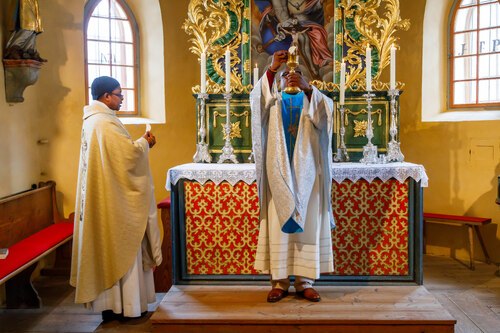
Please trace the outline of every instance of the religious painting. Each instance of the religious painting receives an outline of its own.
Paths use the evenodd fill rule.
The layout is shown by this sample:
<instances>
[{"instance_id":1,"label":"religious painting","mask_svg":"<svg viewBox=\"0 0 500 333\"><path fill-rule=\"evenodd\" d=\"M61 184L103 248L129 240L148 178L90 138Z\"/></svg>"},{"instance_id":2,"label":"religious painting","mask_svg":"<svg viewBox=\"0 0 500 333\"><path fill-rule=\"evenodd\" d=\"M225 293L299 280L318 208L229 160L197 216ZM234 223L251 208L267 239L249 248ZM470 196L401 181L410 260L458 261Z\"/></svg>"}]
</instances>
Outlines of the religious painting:
<instances>
[{"instance_id":1,"label":"religious painting","mask_svg":"<svg viewBox=\"0 0 500 333\"><path fill-rule=\"evenodd\" d=\"M279 50L288 50L292 42L292 38L287 28L297 27L299 47L299 66L303 74L311 81L316 80L326 82L333 82L333 53L335 36L334 21L335 4L334 0L252 0L251 5L251 60L263 72L271 63L273 53Z\"/></svg>"}]
</instances>

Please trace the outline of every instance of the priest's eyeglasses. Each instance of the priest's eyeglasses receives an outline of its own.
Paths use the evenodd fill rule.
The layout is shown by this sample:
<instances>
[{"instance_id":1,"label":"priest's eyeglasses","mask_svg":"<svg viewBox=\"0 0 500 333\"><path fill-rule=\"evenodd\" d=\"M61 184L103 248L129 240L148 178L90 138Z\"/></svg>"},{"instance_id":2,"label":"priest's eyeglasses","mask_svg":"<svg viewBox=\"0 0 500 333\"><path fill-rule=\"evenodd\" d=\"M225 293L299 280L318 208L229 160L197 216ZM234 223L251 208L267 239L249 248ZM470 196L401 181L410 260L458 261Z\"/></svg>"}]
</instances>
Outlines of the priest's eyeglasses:
<instances>
[{"instance_id":1,"label":"priest's eyeglasses","mask_svg":"<svg viewBox=\"0 0 500 333\"><path fill-rule=\"evenodd\" d=\"M111 93L109 94L116 96L120 98L124 98L124 95L123 94Z\"/></svg>"}]
</instances>

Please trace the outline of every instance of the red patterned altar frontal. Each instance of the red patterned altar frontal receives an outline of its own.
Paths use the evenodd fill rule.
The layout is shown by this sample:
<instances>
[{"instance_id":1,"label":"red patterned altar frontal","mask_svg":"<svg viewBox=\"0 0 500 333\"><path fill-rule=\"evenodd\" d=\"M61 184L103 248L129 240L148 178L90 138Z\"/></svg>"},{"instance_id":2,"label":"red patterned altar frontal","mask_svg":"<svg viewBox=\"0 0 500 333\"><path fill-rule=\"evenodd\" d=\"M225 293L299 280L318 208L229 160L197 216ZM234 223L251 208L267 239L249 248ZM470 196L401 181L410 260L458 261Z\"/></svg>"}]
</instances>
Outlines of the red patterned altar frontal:
<instances>
[{"instance_id":1,"label":"red patterned altar frontal","mask_svg":"<svg viewBox=\"0 0 500 333\"><path fill-rule=\"evenodd\" d=\"M408 253L409 214L408 201L409 182L403 183L395 180L383 181L376 179L370 183L364 180L354 182L347 180L339 184L334 181L332 185L332 205L337 226L332 234L335 274L340 275L371 275L375 276L386 275L402 276L409 274Z\"/></svg>"},{"instance_id":2,"label":"red patterned altar frontal","mask_svg":"<svg viewBox=\"0 0 500 333\"><path fill-rule=\"evenodd\" d=\"M332 182L333 206L337 227L332 233L333 247L336 275L347 276L360 276L364 275L379 276L404 276L409 274L408 255L408 216L409 212L408 201L409 183L392 180L384 182L377 179L370 183L364 180L360 180L354 183L347 180L340 184ZM210 275L227 274L241 275L250 274L258 274L253 268L258 236L259 220L259 212L257 190L255 183L251 185L241 182L233 186L226 182L216 185L210 181L202 185L195 181L186 181L184 186L185 192L185 212L187 273L191 275L206 274Z\"/></svg>"},{"instance_id":3,"label":"red patterned altar frontal","mask_svg":"<svg viewBox=\"0 0 500 333\"><path fill-rule=\"evenodd\" d=\"M186 247L187 273L192 275L205 274L213 275L222 274L257 274L253 267L257 244L259 224L259 204L256 184L249 185L243 182L239 182L233 186L226 182L216 185L211 180L202 185L197 182L185 181L185 205Z\"/></svg>"}]
</instances>

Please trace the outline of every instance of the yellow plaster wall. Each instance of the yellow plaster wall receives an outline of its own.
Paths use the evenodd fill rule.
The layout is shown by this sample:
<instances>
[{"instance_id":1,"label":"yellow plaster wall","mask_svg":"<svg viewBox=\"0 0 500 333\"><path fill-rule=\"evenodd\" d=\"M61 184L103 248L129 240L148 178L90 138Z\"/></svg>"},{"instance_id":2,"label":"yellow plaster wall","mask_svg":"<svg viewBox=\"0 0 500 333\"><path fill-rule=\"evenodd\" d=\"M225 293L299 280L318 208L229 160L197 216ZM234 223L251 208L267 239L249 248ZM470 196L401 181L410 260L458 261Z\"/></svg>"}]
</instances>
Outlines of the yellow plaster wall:
<instances>
[{"instance_id":1,"label":"yellow plaster wall","mask_svg":"<svg viewBox=\"0 0 500 333\"><path fill-rule=\"evenodd\" d=\"M10 105L6 102L5 95L4 71L2 66L0 73L0 197L8 195L25 190L30 188L32 184L39 181L41 155L44 151L43 147L37 144L40 135L39 126L39 121L41 114L37 99L37 91L34 86L28 86L24 92L25 102ZM9 1L0 1L0 41L4 44L10 35L6 23L7 9L9 5ZM3 58L3 46L0 49L0 59Z\"/></svg>"},{"instance_id":2,"label":"yellow plaster wall","mask_svg":"<svg viewBox=\"0 0 500 333\"><path fill-rule=\"evenodd\" d=\"M39 1L46 31L38 37L38 50L48 61L41 70L39 82L25 91L26 102L10 106L5 102L3 70L0 74L0 196L23 190L40 180L54 179L57 183L59 191L64 194L63 202L65 215L74 210L79 151L82 107L85 103L83 37L83 1L46 0ZM400 33L401 49L398 53L398 79L407 84L401 99L401 135L402 149L407 161L424 164L430 178L430 185L424 192L424 211L493 217L495 223L488 227L485 235L487 247L495 261L500 262L500 206L494 204L496 193L496 177L500 172L500 163L498 155L491 158L487 148L470 155L471 143L479 139L496 145L498 154L500 135L500 122L426 123L421 122L421 96L422 30L425 1L401 1L401 16L412 20L410 31ZM166 80L164 97L166 105L166 124L152 126L158 142L151 154L151 167L155 183L157 201L168 195L164 187L167 169L178 164L190 162L195 149L196 131L195 102L190 89L199 80L199 66L195 56L188 51L190 44L181 26L186 17L188 0L160 1L163 22L165 51L164 63ZM468 258L466 230L446 226L429 226L428 231L428 252ZM145 126L132 126L127 127L134 137L142 135ZM39 138L50 140L48 145L36 145ZM477 258L483 257L477 247Z\"/></svg>"},{"instance_id":3,"label":"yellow plaster wall","mask_svg":"<svg viewBox=\"0 0 500 333\"><path fill-rule=\"evenodd\" d=\"M30 109L28 124L34 128L29 128L18 112L15 119L9 119L8 131L16 130L22 137L31 136L39 132L39 136L48 139L50 144L40 147L35 145L33 149L43 150L43 158L34 161L33 153L20 148L21 155L31 157L23 163L18 163L8 169L15 174L27 174L22 168L32 168L36 170L27 183L48 179L56 180L58 189L63 195L64 212L66 216L74 210L80 142L82 109L85 104L83 36L83 11L84 1L47 0L39 2L45 30L38 38L38 48L42 56L49 60L41 70L39 81L32 89L33 96L25 95L27 102L15 106L19 109ZM155 124L152 129L157 138L157 143L150 155L151 167L155 183L157 201L169 195L165 188L166 170L172 166L190 161L194 152L196 135L195 101L191 94L191 88L199 77L196 57L189 52L185 33L180 28L186 16L188 0L168 2L168 10L165 1L161 3L166 50L164 59L159 57L157 62L164 62L166 79L165 86L165 95L156 96L166 100L166 124ZM144 131L144 125L129 125L127 127L133 137L140 137ZM16 190L13 186L6 186L6 192L10 193ZM14 145L14 140L5 136L8 145ZM15 158L10 155L6 160L10 161ZM39 170L45 174L38 178Z\"/></svg>"},{"instance_id":4,"label":"yellow plaster wall","mask_svg":"<svg viewBox=\"0 0 500 333\"><path fill-rule=\"evenodd\" d=\"M422 38L425 1L401 1L401 17L410 19L412 28L407 32L401 32L401 49L398 53L398 79L406 84L401 100L401 135L402 149L407 161L424 164L430 179L429 187L424 190L424 211L449 214L489 217L493 218L493 223L486 228L483 233L488 251L494 261L500 262L500 205L496 205L497 177L500 173L500 121L460 122L441 122L425 123L421 121L422 110L426 106L421 104L422 69ZM461 259L467 259L469 255L466 230L458 227L439 225L428 225L427 253L454 256ZM483 259L481 250L476 239L476 258ZM446 91L439 92L446 97Z\"/></svg>"},{"instance_id":5,"label":"yellow plaster wall","mask_svg":"<svg viewBox=\"0 0 500 333\"><path fill-rule=\"evenodd\" d=\"M56 123L60 131L52 141L57 142L52 150L51 163L52 169L49 174L56 179L60 191L64 193L64 204L66 213L74 210L74 199L77 177L82 108L85 103L82 31L83 5L79 3L60 0L52 0L50 5L44 13L51 25L46 24L46 36L49 30L57 30L63 35L59 42L52 40L45 44L47 58L56 60L57 74L49 84L59 87L66 87L70 92L60 100L55 99L57 104L54 108ZM157 138L157 143L149 156L156 189L155 195L158 201L169 195L165 188L166 170L172 166L190 161L195 145L195 102L190 92L197 78L196 57L188 51L188 44L181 26L186 15L188 0L181 1L168 2L168 8L164 5L165 1L161 3L165 44L165 57L158 53L158 62L163 61L165 66L166 90L165 95L156 96L156 98L164 98L166 106L166 124L154 125L152 129ZM144 125L130 125L126 127L134 138L144 134ZM61 15L68 18L61 28L57 19ZM43 96L49 101L55 102L50 96ZM143 38L148 36L144 33Z\"/></svg>"}]
</instances>

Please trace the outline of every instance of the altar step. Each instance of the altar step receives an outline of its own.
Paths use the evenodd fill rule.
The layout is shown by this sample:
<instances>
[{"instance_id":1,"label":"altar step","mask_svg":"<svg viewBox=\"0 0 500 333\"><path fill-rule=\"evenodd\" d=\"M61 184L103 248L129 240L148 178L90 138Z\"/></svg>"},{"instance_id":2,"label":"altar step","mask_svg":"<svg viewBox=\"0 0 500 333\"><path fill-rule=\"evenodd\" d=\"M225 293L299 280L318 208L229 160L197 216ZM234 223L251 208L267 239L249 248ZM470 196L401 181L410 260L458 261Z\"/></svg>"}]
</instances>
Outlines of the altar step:
<instances>
[{"instance_id":1,"label":"altar step","mask_svg":"<svg viewBox=\"0 0 500 333\"><path fill-rule=\"evenodd\" d=\"M423 286L316 286L322 297L322 302L313 303L297 297L294 292L278 303L266 303L269 286L187 286L175 285L168 292L151 318L153 332L252 333L310 332L319 333L390 333L394 332L415 333L430 333L453 332L456 321Z\"/></svg>"}]
</instances>

